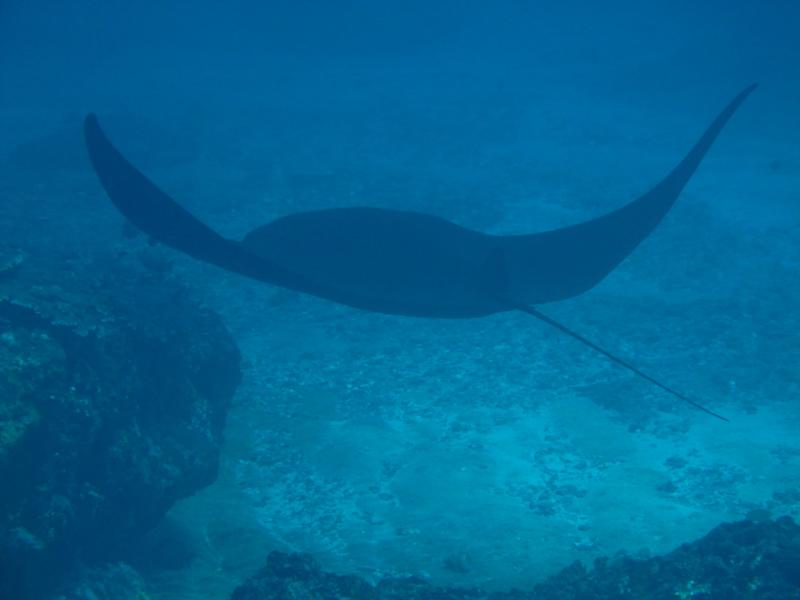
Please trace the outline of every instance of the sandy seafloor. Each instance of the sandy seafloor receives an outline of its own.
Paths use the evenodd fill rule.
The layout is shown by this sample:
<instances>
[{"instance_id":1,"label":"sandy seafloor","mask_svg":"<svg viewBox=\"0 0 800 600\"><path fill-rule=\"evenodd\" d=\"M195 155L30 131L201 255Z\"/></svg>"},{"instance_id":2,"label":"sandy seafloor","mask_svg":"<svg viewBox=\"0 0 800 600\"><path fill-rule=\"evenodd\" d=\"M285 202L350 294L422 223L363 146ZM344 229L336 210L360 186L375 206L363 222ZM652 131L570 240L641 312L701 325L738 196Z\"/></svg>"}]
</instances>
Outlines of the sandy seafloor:
<instances>
[{"instance_id":1,"label":"sandy seafloor","mask_svg":"<svg viewBox=\"0 0 800 600\"><path fill-rule=\"evenodd\" d=\"M221 598L262 563L269 549L311 551L327 569L375 578L389 574L419 574L439 583L523 588L577 559L589 562L599 554L664 552L756 507L800 518L800 372L799 367L800 225L800 119L789 111L789 88L762 85L731 122L668 218L648 241L598 288L575 300L543 308L549 314L729 417L729 425L691 409L526 315L510 313L470 321L424 320L364 313L241 279L163 250L207 304L222 314L242 350L245 377L229 416L225 454L218 483L173 508L170 521L190 531L199 555L190 568L151 575L156 599ZM207 115L199 132L176 126L169 133L176 142L191 133L196 152L183 161L149 167L151 176L226 235L241 235L262 222L294 210L362 204L427 211L491 232L526 232L572 223L620 205L645 191L672 167L744 81L698 84L674 91L651 83L634 95L594 80L570 79L520 87L507 103L497 101L508 90L473 89L487 98L485 111L473 97L464 109L456 98L412 94L398 102L388 73L375 84L373 64L317 71L311 83L298 75L275 106L245 107L245 114ZM147 244L121 236L121 219L108 207L89 170L26 173L5 165L3 193L26 201L2 206L6 240L28 246L31 252L139 251ZM303 93L304 86L320 86L319 77L338 86L333 107ZM280 109L305 128L278 131ZM252 132L264 114L270 124L260 136ZM43 242L31 242L31 227L42 231ZM434 67L413 77L439 77Z\"/></svg>"}]
</instances>

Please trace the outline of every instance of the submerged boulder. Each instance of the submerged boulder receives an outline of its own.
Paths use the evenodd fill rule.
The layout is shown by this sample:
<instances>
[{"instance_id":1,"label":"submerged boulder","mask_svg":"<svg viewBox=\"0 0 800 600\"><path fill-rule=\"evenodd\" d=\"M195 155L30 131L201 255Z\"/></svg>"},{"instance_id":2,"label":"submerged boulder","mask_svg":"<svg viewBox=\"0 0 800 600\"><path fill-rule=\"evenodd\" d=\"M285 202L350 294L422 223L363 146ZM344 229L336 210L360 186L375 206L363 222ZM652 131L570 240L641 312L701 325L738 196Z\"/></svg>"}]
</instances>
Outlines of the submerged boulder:
<instances>
[{"instance_id":1,"label":"submerged boulder","mask_svg":"<svg viewBox=\"0 0 800 600\"><path fill-rule=\"evenodd\" d=\"M231 600L279 600L293 598L301 598L311 600L320 600L342 598L357 600L378 600L379 596L375 588L359 577L353 576L342 576L324 572L313 558L307 554L271 552L268 557L266 566L257 574L235 590Z\"/></svg>"},{"instance_id":2,"label":"submerged boulder","mask_svg":"<svg viewBox=\"0 0 800 600\"><path fill-rule=\"evenodd\" d=\"M757 522L748 520L721 524L701 539L686 544L667 554L643 560L628 557L597 561L590 572L575 564L537 588L537 598L550 599L578 600L586 597L631 599L646 598L660 599L691 598L711 600L745 599L760 600L783 600L800 599L800 527L788 516L772 521L768 520Z\"/></svg>"},{"instance_id":3,"label":"submerged boulder","mask_svg":"<svg viewBox=\"0 0 800 600\"><path fill-rule=\"evenodd\" d=\"M42 597L77 565L102 564L123 555L126 548L153 527L176 501L211 483L216 476L227 408L240 379L239 353L232 338L216 314L200 308L168 271L150 269L146 262L127 257L70 260L27 257L23 264L18 260L0 279L0 482L0 598Z\"/></svg>"}]
</instances>

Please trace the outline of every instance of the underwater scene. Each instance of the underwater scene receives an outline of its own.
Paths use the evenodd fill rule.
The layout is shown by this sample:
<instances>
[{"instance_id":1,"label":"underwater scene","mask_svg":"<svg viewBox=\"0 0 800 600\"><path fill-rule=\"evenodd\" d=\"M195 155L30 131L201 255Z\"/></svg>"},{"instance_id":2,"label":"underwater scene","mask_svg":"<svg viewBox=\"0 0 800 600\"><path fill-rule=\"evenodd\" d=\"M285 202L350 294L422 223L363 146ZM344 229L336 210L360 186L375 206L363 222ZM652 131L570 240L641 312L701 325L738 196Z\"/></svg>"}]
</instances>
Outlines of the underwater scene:
<instances>
[{"instance_id":1,"label":"underwater scene","mask_svg":"<svg viewBox=\"0 0 800 600\"><path fill-rule=\"evenodd\" d=\"M611 2L302 0L159 2L2 0L0 18L0 600L393 600L800 599L800 37L800 5L790 1Z\"/></svg>"}]
</instances>

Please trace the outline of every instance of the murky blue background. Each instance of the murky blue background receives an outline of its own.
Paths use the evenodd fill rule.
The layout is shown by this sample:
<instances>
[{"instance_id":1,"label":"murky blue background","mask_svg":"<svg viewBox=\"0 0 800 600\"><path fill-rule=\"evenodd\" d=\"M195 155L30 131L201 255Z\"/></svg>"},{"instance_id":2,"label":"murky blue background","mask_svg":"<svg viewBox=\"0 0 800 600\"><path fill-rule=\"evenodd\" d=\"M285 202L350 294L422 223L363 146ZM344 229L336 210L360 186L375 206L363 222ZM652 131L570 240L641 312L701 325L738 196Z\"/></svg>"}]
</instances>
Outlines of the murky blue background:
<instances>
[{"instance_id":1,"label":"murky blue background","mask_svg":"<svg viewBox=\"0 0 800 600\"><path fill-rule=\"evenodd\" d=\"M417 573L440 583L478 584L497 589L531 584L575 560L642 548L662 552L756 508L798 516L786 492L798 489L800 255L800 10L794 2L322 2L4 2L0 6L0 158L3 162L2 240L40 255L122 251L147 242L122 236L122 223L89 170L79 131L83 114L97 111L115 142L130 159L201 218L232 238L287 212L336 206L370 205L430 212L487 232L522 233L570 224L611 210L643 193L673 167L729 98L752 81L761 85L730 123L673 210L653 236L603 284L583 297L547 308L550 314L733 419L727 426L684 406L524 315L506 314L474 321L431 321L367 314L243 280L164 250L204 303L221 314L244 354L244 379L229 417L225 455L218 483L173 508L170 518L196 534L199 557L188 569L150 574L158 598L222 597L261 564L269 549L312 551L328 569L375 577L388 573Z\"/></svg>"}]
</instances>

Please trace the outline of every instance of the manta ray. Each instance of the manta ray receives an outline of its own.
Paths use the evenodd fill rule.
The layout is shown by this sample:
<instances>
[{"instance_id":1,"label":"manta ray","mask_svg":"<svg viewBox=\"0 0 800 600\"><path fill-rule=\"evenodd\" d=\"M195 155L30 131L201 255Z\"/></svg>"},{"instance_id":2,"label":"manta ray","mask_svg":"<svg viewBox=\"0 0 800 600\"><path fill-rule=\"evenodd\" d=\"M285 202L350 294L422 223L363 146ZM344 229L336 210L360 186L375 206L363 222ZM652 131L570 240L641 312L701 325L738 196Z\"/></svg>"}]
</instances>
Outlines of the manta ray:
<instances>
[{"instance_id":1,"label":"manta ray","mask_svg":"<svg viewBox=\"0 0 800 600\"><path fill-rule=\"evenodd\" d=\"M720 419L728 420L542 313L536 306L575 297L597 285L651 233L671 207L726 123L754 88L752 84L734 97L675 168L649 192L608 214L574 225L543 232L520 235L491 235L463 227L437 216L415 212L369 207L335 208L290 214L252 230L240 241L221 236L178 204L129 162L110 142L93 113L87 116L83 127L92 166L112 203L136 227L155 240L199 260L246 277L368 311L407 316L433 318L474 318L507 311L522 311L554 327L681 400Z\"/></svg>"}]
</instances>

